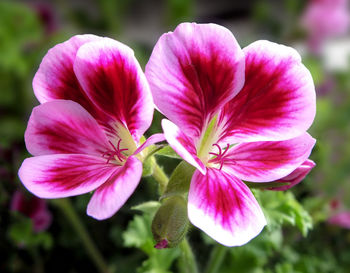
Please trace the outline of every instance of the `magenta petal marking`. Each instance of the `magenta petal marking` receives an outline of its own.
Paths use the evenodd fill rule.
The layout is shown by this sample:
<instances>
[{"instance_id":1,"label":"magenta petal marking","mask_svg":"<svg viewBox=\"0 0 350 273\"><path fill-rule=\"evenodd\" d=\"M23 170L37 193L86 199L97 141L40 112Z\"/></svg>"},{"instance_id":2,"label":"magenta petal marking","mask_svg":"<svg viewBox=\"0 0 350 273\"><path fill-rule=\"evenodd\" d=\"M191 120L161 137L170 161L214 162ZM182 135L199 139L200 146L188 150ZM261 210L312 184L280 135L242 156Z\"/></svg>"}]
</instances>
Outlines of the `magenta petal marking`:
<instances>
[{"instance_id":1,"label":"magenta petal marking","mask_svg":"<svg viewBox=\"0 0 350 273\"><path fill-rule=\"evenodd\" d=\"M316 165L313 161L308 159L304 162L296 169L288 175L279 179L273 182L289 183L286 185L284 185L277 187L270 188L270 190L281 191L287 190L293 187L302 181L306 176Z\"/></svg>"},{"instance_id":2,"label":"magenta petal marking","mask_svg":"<svg viewBox=\"0 0 350 273\"><path fill-rule=\"evenodd\" d=\"M281 178L289 174L304 162L309 156L316 141L308 133L304 133L302 136L288 140L282 141L273 141L246 143L241 143L229 150L224 159L224 165L223 169L239 178L243 180L254 182L270 182Z\"/></svg>"},{"instance_id":3,"label":"magenta petal marking","mask_svg":"<svg viewBox=\"0 0 350 273\"><path fill-rule=\"evenodd\" d=\"M164 119L162 121L162 126L164 133L166 139L169 144L182 158L190 164L197 168L201 173L206 174L206 168L202 161L197 157L197 153L195 143L195 139L192 139L185 135L175 124L168 120Z\"/></svg>"},{"instance_id":4,"label":"magenta petal marking","mask_svg":"<svg viewBox=\"0 0 350 273\"><path fill-rule=\"evenodd\" d=\"M130 156L123 167L122 166L102 185L96 190L91 198L87 208L87 214L95 218L95 219L102 220L110 217L114 215L127 200L131 195L134 191L139 183L142 173L142 164L136 157Z\"/></svg>"},{"instance_id":5,"label":"magenta petal marking","mask_svg":"<svg viewBox=\"0 0 350 273\"><path fill-rule=\"evenodd\" d=\"M28 151L35 156L40 155L60 153L71 154L69 153L100 155L109 147L106 137L94 118L83 108L78 104L72 101L62 100L55 100L40 105L34 108L30 117L25 135L25 140Z\"/></svg>"},{"instance_id":6,"label":"magenta petal marking","mask_svg":"<svg viewBox=\"0 0 350 273\"><path fill-rule=\"evenodd\" d=\"M152 98L147 81L140 66L134 56L133 52L129 47L111 39L106 38L100 41L88 43L79 48L74 65L74 70L80 83L87 94L97 107L115 120L126 126L137 143L139 139L150 125L152 120L154 107Z\"/></svg>"},{"instance_id":7,"label":"magenta petal marking","mask_svg":"<svg viewBox=\"0 0 350 273\"><path fill-rule=\"evenodd\" d=\"M211 237L220 243L226 246L239 246L245 244L260 233L266 223L262 210L247 186L237 178L225 172L216 169L208 168L206 175L203 175L196 170L192 178L188 199L188 215L191 223L205 232Z\"/></svg>"},{"instance_id":8,"label":"magenta petal marking","mask_svg":"<svg viewBox=\"0 0 350 273\"><path fill-rule=\"evenodd\" d=\"M120 167L112 164L107 164L103 158L94 156L78 154L58 154L54 155L46 155L33 157L25 159L19 170L19 176L24 186L35 195L42 198L59 198L83 194L92 191L108 180L111 175Z\"/></svg>"},{"instance_id":9,"label":"magenta petal marking","mask_svg":"<svg viewBox=\"0 0 350 273\"><path fill-rule=\"evenodd\" d=\"M299 54L292 48L266 41L257 41L244 49L246 56L246 63L245 84L243 88L225 107L221 113L219 121L224 133L221 136L221 143L233 143L259 141L265 141L284 140L299 136L307 130L314 120L316 108L315 91L312 78L309 72L301 62Z\"/></svg>"},{"instance_id":10,"label":"magenta petal marking","mask_svg":"<svg viewBox=\"0 0 350 273\"><path fill-rule=\"evenodd\" d=\"M199 137L203 128L208 120L228 101L235 96L242 87L244 82L244 55L233 35L229 30L219 25L211 24L182 23L174 31L164 34L158 41L146 66L146 75L151 87L156 106L166 117L182 129L188 135L192 137Z\"/></svg>"},{"instance_id":11,"label":"magenta petal marking","mask_svg":"<svg viewBox=\"0 0 350 273\"><path fill-rule=\"evenodd\" d=\"M134 153L135 154L137 154L143 150L147 147L156 143L161 142L165 140L164 134L163 133L159 133L151 136L139 147L137 149Z\"/></svg>"}]
</instances>

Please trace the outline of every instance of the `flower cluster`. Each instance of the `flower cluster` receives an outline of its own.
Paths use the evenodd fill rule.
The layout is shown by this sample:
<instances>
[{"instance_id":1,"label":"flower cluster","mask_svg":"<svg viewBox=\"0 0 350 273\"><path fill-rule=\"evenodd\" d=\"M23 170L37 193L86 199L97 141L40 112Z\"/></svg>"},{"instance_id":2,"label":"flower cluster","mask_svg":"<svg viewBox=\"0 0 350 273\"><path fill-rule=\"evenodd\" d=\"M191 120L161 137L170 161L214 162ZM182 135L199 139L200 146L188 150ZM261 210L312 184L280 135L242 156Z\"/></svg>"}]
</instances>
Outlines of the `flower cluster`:
<instances>
[{"instance_id":1,"label":"flower cluster","mask_svg":"<svg viewBox=\"0 0 350 273\"><path fill-rule=\"evenodd\" d=\"M76 36L50 50L43 60L33 82L34 91L41 104L34 109L29 121L25 139L28 151L35 156L24 161L19 172L23 184L35 195L45 198L56 198L82 194L95 190L86 213L98 219L104 219L113 215L126 201L133 192L141 178L144 147L166 139L169 144L183 159L196 168L192 177L188 194L187 209L189 221L225 246L236 246L244 244L257 235L266 224L264 214L249 188L243 181L262 183L274 181L283 183L279 190L284 190L300 182L315 165L308 158L316 141L306 131L312 123L315 115L315 91L310 72L302 65L300 55L292 48L266 41L257 41L242 50L231 32L225 28L214 24L182 23L172 32L164 34L157 43L143 74L130 48L116 41L91 35ZM141 146L140 138L152 122L153 101L159 111L168 118L162 121L163 134L153 135Z\"/></svg>"}]
</instances>

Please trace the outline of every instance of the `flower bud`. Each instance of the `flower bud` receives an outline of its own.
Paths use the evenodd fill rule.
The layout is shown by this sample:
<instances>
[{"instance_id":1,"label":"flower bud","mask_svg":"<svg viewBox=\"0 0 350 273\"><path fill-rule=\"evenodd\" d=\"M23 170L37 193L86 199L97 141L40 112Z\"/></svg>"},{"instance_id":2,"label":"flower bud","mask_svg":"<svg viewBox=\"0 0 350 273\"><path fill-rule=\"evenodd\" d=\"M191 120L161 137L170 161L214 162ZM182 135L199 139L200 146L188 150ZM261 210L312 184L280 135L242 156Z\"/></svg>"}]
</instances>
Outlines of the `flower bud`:
<instances>
[{"instance_id":1,"label":"flower bud","mask_svg":"<svg viewBox=\"0 0 350 273\"><path fill-rule=\"evenodd\" d=\"M189 224L187 213L187 203L184 197L180 195L175 195L170 197L163 199L163 203L155 215L152 224L152 233L156 243L155 247L159 249L164 248L169 248L177 246L182 240L186 235Z\"/></svg>"}]
</instances>

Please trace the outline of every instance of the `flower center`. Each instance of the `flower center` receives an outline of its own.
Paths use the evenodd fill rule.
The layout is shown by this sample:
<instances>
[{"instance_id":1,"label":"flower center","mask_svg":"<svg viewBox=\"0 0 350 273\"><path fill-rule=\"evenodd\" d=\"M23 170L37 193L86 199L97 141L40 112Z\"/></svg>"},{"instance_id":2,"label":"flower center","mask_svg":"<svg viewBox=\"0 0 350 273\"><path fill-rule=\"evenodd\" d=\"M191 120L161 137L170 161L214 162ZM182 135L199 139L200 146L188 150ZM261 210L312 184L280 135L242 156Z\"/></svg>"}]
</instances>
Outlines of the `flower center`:
<instances>
[{"instance_id":1,"label":"flower center","mask_svg":"<svg viewBox=\"0 0 350 273\"><path fill-rule=\"evenodd\" d=\"M221 170L225 160L224 161L224 156L227 152L229 150L230 146L231 145L227 144L226 148L223 152L222 149L219 145L215 143L211 146L216 146L218 149L219 153L214 153L212 152L208 153L215 156L215 157L209 160L208 163L219 164L220 164L219 170Z\"/></svg>"},{"instance_id":2,"label":"flower center","mask_svg":"<svg viewBox=\"0 0 350 273\"><path fill-rule=\"evenodd\" d=\"M110 141L108 141L110 144L113 150L108 151L104 153L103 153L102 157L106 157L107 159L107 165L110 161L111 160L116 160L120 162L121 164L125 159L126 161L127 156L122 153L123 152L129 150L126 148L122 149L120 148L120 144L122 139L119 139L117 146L117 147Z\"/></svg>"}]
</instances>

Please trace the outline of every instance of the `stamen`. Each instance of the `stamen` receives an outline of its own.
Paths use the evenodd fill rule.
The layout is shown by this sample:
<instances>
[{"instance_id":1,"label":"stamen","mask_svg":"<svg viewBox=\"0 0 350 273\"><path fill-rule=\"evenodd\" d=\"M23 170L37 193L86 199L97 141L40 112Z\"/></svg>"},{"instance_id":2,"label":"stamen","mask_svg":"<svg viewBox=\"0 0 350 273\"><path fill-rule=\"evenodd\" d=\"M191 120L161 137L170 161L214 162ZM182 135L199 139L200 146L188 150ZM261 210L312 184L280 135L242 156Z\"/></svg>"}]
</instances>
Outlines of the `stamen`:
<instances>
[{"instance_id":1,"label":"stamen","mask_svg":"<svg viewBox=\"0 0 350 273\"><path fill-rule=\"evenodd\" d=\"M220 163L219 171L220 170L221 170L223 166L224 162L224 155L226 154L230 147L229 143L223 153L221 147L217 144L216 143L211 146L216 146L218 148L219 152L220 153L214 153L210 152L209 154L216 156L216 157L208 161L210 163Z\"/></svg>"},{"instance_id":2,"label":"stamen","mask_svg":"<svg viewBox=\"0 0 350 273\"><path fill-rule=\"evenodd\" d=\"M126 159L126 156L121 152L129 150L127 148L121 149L120 148L120 144L122 139L119 139L118 143L116 148L113 143L110 141L108 141L112 147L114 151L106 151L106 152L102 154L102 157L108 156L107 160L107 164L108 164L110 160L114 158L116 156L119 160L121 162Z\"/></svg>"}]
</instances>

